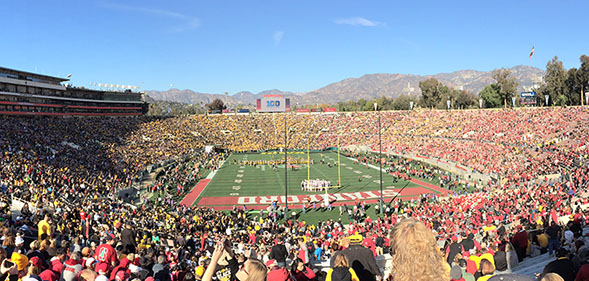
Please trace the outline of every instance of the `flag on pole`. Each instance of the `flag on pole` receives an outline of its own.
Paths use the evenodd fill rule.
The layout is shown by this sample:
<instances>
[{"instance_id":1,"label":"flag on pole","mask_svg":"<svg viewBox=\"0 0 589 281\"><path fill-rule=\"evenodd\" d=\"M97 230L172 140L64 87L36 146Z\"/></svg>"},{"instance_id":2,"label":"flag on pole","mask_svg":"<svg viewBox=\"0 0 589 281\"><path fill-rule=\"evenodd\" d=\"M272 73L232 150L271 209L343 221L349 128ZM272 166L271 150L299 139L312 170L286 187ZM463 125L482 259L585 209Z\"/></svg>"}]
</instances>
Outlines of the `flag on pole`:
<instances>
[{"instance_id":1,"label":"flag on pole","mask_svg":"<svg viewBox=\"0 0 589 281\"><path fill-rule=\"evenodd\" d=\"M531 59L533 55L534 51L534 46L533 46L530 53L529 58Z\"/></svg>"}]
</instances>

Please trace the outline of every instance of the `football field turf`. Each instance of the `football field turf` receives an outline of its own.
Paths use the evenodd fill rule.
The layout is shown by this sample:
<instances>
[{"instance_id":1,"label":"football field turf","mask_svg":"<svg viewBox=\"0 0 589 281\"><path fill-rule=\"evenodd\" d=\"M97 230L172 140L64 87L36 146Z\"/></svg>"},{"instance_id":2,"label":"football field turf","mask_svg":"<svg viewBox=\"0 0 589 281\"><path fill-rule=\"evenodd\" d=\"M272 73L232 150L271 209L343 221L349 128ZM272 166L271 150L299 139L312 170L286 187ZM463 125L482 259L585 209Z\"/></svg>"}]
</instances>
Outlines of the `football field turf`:
<instances>
[{"instance_id":1,"label":"football field turf","mask_svg":"<svg viewBox=\"0 0 589 281\"><path fill-rule=\"evenodd\" d=\"M253 208L265 208L274 201L284 204L284 165L278 165L275 169L270 165L259 164L255 165L244 164L245 161L262 161L283 160L283 153L264 153L232 154L204 187L204 190L200 189L198 197L194 202L198 205L205 206L213 206L217 209L229 209L234 205L246 205ZM336 206L342 204L350 204L357 200L364 200L370 203L375 203L380 196L379 173L378 167L370 165L361 164L346 157L342 154L340 158L341 180L342 186L329 189L329 199ZM307 178L307 154L303 152L289 152L288 187L288 202L291 208L301 208L304 202L323 202L325 191L313 192L301 190L301 182ZM383 172L383 197L386 203L394 198L406 200L425 193L445 194L449 191L434 185L430 182L414 179L407 181L399 179L395 181L394 177ZM329 180L335 187L338 182L338 156L336 151L312 152L309 157L315 162L310 167L310 179ZM293 164L296 168L291 167L291 160L297 160L301 163Z\"/></svg>"}]
</instances>

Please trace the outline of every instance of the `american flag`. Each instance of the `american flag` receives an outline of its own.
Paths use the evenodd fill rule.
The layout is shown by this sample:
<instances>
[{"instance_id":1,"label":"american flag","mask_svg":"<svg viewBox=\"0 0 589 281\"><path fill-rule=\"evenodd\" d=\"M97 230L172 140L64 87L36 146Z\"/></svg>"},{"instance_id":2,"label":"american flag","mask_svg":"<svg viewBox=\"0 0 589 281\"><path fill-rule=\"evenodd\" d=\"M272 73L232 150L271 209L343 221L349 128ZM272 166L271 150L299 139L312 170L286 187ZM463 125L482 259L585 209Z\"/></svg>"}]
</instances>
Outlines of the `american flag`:
<instances>
[{"instance_id":1,"label":"american flag","mask_svg":"<svg viewBox=\"0 0 589 281\"><path fill-rule=\"evenodd\" d=\"M531 59L533 55L534 51L534 46L533 46L529 55L530 60Z\"/></svg>"}]
</instances>

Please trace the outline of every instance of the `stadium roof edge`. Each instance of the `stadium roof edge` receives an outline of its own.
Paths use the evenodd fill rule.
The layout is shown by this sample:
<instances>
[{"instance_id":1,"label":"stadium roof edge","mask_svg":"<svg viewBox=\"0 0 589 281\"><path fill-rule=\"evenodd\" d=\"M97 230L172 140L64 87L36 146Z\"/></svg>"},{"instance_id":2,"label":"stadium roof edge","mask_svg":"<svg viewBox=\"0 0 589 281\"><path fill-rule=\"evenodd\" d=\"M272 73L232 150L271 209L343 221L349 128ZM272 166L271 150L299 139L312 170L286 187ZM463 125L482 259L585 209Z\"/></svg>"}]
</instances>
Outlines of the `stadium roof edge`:
<instances>
[{"instance_id":1,"label":"stadium roof edge","mask_svg":"<svg viewBox=\"0 0 589 281\"><path fill-rule=\"evenodd\" d=\"M18 70L0 66L0 72L5 72L18 75L19 74L23 74L35 77L42 78L43 78L56 81L61 82L69 81L69 79L52 76L41 74L26 71Z\"/></svg>"}]
</instances>

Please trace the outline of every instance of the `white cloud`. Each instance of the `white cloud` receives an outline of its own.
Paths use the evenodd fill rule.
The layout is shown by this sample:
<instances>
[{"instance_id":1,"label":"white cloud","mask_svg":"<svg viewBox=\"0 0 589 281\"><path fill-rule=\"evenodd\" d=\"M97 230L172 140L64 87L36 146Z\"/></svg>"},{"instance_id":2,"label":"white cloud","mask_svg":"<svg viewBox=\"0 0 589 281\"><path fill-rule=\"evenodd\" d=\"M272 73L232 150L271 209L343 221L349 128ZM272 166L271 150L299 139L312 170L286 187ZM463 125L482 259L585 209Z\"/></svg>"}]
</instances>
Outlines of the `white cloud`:
<instances>
[{"instance_id":1,"label":"white cloud","mask_svg":"<svg viewBox=\"0 0 589 281\"><path fill-rule=\"evenodd\" d=\"M169 32L181 32L191 30L200 27L200 19L195 17L190 16L166 10L160 9L149 8L136 6L131 6L122 4L112 3L99 2L99 6L110 9L122 11L128 11L138 13L148 14L163 17L172 18L178 20L181 24L170 29Z\"/></svg>"},{"instance_id":2,"label":"white cloud","mask_svg":"<svg viewBox=\"0 0 589 281\"><path fill-rule=\"evenodd\" d=\"M285 32L283 31L276 31L273 33L273 37L274 45L277 46L279 45L283 37Z\"/></svg>"},{"instance_id":3,"label":"white cloud","mask_svg":"<svg viewBox=\"0 0 589 281\"><path fill-rule=\"evenodd\" d=\"M362 17L351 17L349 18L343 18L335 19L333 22L337 24L368 27L375 27L384 25L385 24L380 22L374 21L372 21Z\"/></svg>"}]
</instances>

